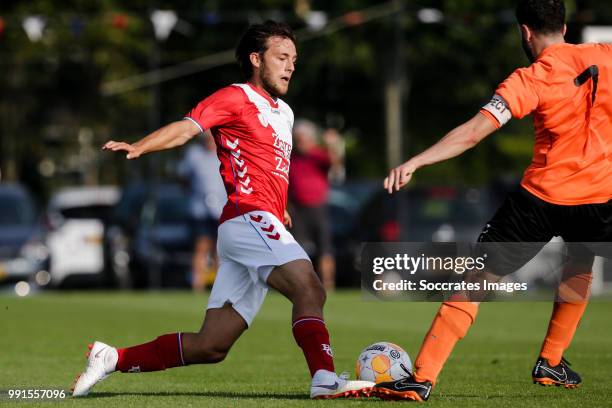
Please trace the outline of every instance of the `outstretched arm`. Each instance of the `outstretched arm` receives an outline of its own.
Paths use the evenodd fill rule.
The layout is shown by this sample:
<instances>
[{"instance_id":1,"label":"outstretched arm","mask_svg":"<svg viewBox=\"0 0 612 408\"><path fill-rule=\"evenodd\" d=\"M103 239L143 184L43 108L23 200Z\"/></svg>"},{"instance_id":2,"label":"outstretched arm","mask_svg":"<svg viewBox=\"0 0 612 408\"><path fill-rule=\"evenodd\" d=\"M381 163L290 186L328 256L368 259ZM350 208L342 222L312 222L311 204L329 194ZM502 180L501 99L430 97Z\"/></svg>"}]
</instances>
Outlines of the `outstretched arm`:
<instances>
[{"instance_id":1,"label":"outstretched arm","mask_svg":"<svg viewBox=\"0 0 612 408\"><path fill-rule=\"evenodd\" d=\"M422 167L443 161L457 156L476 145L483 139L497 129L493 122L483 114L478 113L471 119L452 130L436 143L421 153L413 157L406 162L390 171L388 176L384 179L384 187L390 194L397 191L408 183L416 170Z\"/></svg>"},{"instance_id":2,"label":"outstretched arm","mask_svg":"<svg viewBox=\"0 0 612 408\"><path fill-rule=\"evenodd\" d=\"M199 127L189 120L181 120L169 124L153 132L135 143L131 144L125 142L109 141L103 146L103 150L124 151L128 153L126 159L136 159L141 155L150 152L173 148L184 144L201 132Z\"/></svg>"}]
</instances>

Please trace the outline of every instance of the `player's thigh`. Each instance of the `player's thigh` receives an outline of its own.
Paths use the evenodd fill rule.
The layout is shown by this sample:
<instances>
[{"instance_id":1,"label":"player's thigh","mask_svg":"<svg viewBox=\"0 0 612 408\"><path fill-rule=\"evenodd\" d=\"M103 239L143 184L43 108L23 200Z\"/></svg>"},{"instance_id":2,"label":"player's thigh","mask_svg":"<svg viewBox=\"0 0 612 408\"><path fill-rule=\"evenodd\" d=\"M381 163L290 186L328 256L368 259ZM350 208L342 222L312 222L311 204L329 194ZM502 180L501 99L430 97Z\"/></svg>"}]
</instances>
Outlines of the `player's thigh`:
<instances>
[{"instance_id":1,"label":"player's thigh","mask_svg":"<svg viewBox=\"0 0 612 408\"><path fill-rule=\"evenodd\" d=\"M587 274L591 274L594 261L596 255L590 247L589 243L573 242L567 242L565 245L565 256L561 281L564 281L578 275Z\"/></svg>"},{"instance_id":2,"label":"player's thigh","mask_svg":"<svg viewBox=\"0 0 612 408\"><path fill-rule=\"evenodd\" d=\"M291 300L300 296L309 297L322 297L324 301L325 294L323 286L310 261L303 259L298 259L275 267L267 278L267 284L278 291Z\"/></svg>"},{"instance_id":3,"label":"player's thigh","mask_svg":"<svg viewBox=\"0 0 612 408\"><path fill-rule=\"evenodd\" d=\"M508 194L504 202L484 228L478 239L476 250L476 255L485 254L487 259L487 272L499 276L504 276L515 272L537 255L540 251L554 236L554 226L551 220L551 210L549 205L521 188L515 192Z\"/></svg>"},{"instance_id":4,"label":"player's thigh","mask_svg":"<svg viewBox=\"0 0 612 408\"><path fill-rule=\"evenodd\" d=\"M245 264L230 260L221 255L218 271L208 301L207 309L219 309L229 304L232 308L243 320L247 326L251 326L252 322L262 305L267 293L267 288L263 284L259 284L257 275L253 268L248 268ZM250 255L255 258L255 254Z\"/></svg>"},{"instance_id":5,"label":"player's thigh","mask_svg":"<svg viewBox=\"0 0 612 408\"><path fill-rule=\"evenodd\" d=\"M549 204L537 198L522 188L517 191L508 194L503 203L493 216L487 223L478 239L479 242L548 242L552 237L556 235L551 215L552 211Z\"/></svg>"},{"instance_id":6,"label":"player's thigh","mask_svg":"<svg viewBox=\"0 0 612 408\"><path fill-rule=\"evenodd\" d=\"M612 259L612 222L612 199L608 202L599 204L590 204L575 206L568 206L563 208L559 217L562 221L563 229L562 237L567 242L581 242L595 254L607 258Z\"/></svg>"}]
</instances>

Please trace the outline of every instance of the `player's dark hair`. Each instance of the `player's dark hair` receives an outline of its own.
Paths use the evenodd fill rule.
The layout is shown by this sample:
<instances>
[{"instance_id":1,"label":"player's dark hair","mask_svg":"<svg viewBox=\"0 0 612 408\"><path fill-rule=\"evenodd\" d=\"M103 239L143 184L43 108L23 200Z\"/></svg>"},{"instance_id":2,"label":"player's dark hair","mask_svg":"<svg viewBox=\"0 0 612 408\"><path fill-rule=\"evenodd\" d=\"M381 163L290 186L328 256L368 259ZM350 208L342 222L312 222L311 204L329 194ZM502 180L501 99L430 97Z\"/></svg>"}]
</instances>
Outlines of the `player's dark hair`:
<instances>
[{"instance_id":1,"label":"player's dark hair","mask_svg":"<svg viewBox=\"0 0 612 408\"><path fill-rule=\"evenodd\" d=\"M563 0L520 0L517 5L516 10L516 16L517 20L520 25L526 25L533 31L543 34L549 34L562 32L565 21L565 8Z\"/></svg>"},{"instance_id":2,"label":"player's dark hair","mask_svg":"<svg viewBox=\"0 0 612 408\"><path fill-rule=\"evenodd\" d=\"M294 33L290 26L284 23L280 23L270 20L268 20L262 24L255 24L250 26L243 35L240 40L236 49L235 54L236 60L246 80L250 79L253 73L253 68L250 59L250 54L256 52L262 55L267 49L267 40L272 37L278 37L290 39L295 45L296 41Z\"/></svg>"}]
</instances>

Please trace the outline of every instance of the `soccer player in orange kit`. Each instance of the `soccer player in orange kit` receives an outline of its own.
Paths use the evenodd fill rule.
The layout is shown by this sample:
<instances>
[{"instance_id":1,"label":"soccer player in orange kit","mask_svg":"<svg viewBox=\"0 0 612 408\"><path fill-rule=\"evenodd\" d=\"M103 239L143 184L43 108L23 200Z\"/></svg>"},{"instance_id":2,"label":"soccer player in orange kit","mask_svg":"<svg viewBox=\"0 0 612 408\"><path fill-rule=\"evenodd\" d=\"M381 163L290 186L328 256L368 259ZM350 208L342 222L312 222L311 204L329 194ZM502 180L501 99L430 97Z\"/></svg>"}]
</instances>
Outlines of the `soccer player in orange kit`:
<instances>
[{"instance_id":1,"label":"soccer player in orange kit","mask_svg":"<svg viewBox=\"0 0 612 408\"><path fill-rule=\"evenodd\" d=\"M560 236L567 242L612 242L612 45L596 44L573 45L565 43L565 8L562 0L519 0L516 12L524 49L532 65L516 70L500 84L491 100L474 117L451 131L433 146L390 171L383 184L389 193L397 191L409 182L414 172L422 167L455 157L477 144L511 119L533 114L535 133L534 159L525 172L519 190L510 194L480 235L480 242L547 242L554 236ZM427 400L441 370L457 341L465 335L476 317L478 306L476 302L449 301L442 304L425 338L415 362L415 370L411 377L393 382L377 384L375 393L385 399ZM585 296L578 301L557 301L554 305L547 333L532 375L533 381L543 385L558 385L573 389L581 383L581 377L569 368L563 354L570 344L587 302ZM590 277L589 272L576 275L588 292ZM595 255L587 250L585 267L590 269ZM535 253L520 254L526 263Z\"/></svg>"}]
</instances>

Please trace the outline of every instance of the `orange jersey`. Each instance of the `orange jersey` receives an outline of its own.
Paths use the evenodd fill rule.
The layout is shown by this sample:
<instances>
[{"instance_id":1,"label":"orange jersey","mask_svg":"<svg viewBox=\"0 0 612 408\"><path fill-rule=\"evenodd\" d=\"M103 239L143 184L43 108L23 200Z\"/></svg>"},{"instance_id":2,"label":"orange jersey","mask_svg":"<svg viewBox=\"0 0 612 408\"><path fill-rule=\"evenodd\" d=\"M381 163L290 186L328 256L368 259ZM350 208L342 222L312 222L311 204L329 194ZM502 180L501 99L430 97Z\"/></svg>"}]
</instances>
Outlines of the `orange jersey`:
<instances>
[{"instance_id":1,"label":"orange jersey","mask_svg":"<svg viewBox=\"0 0 612 408\"><path fill-rule=\"evenodd\" d=\"M575 45L563 43L547 47L529 67L517 69L496 89L496 94L502 98L501 105L495 98L481 111L499 127L504 122L503 109L508 108L513 117L521 118L533 112L535 139L533 160L525 172L520 185L541 199L554 204L571 205L602 203L612 200L612 45L600 44L587 44Z\"/></svg>"}]
</instances>

